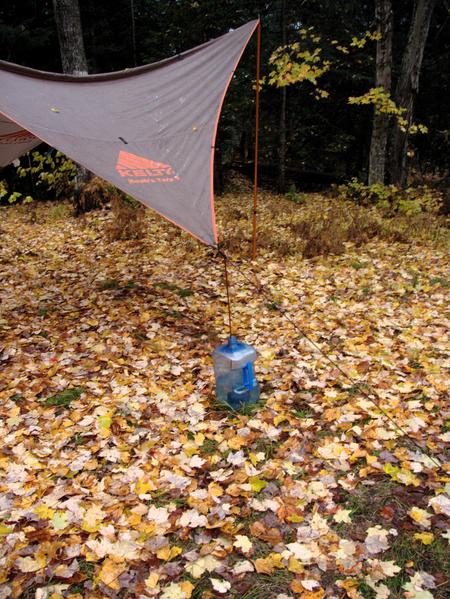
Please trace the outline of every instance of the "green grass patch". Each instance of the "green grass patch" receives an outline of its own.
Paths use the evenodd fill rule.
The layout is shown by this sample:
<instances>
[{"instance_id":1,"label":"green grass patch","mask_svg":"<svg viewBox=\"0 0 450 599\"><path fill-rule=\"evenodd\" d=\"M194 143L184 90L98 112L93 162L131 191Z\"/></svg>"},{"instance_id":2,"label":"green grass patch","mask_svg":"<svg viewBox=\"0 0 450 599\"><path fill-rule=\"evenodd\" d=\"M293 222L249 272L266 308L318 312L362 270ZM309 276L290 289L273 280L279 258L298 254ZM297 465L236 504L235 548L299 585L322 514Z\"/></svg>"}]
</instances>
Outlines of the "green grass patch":
<instances>
[{"instance_id":1,"label":"green grass patch","mask_svg":"<svg viewBox=\"0 0 450 599\"><path fill-rule=\"evenodd\" d=\"M193 290L180 288L176 292L179 297L183 298L188 297L194 295L194 292L192 291Z\"/></svg>"},{"instance_id":2,"label":"green grass patch","mask_svg":"<svg viewBox=\"0 0 450 599\"><path fill-rule=\"evenodd\" d=\"M67 389L56 394L41 401L44 406L54 406L67 408L70 406L71 402L79 399L84 391L84 389L80 387L73 388Z\"/></svg>"},{"instance_id":3,"label":"green grass patch","mask_svg":"<svg viewBox=\"0 0 450 599\"><path fill-rule=\"evenodd\" d=\"M95 568L95 564L91 562L89 562L81 558L78 562L79 566L79 571L86 576L87 579L92 580L94 576Z\"/></svg>"},{"instance_id":4,"label":"green grass patch","mask_svg":"<svg viewBox=\"0 0 450 599\"><path fill-rule=\"evenodd\" d=\"M410 564L414 571L424 571L432 575L441 574L448 583L450 576L450 559L448 549L448 544L440 538L436 538L431 545L427 546L417 541L406 535L400 535L394 542L388 552L383 554L383 561L394 560L394 562L403 569L395 576L387 579L383 581L391 592L392 596L397 597L403 596L402 586L409 581L410 576L405 569L406 565ZM446 584L431 590L434 597L440 599L448 598Z\"/></svg>"},{"instance_id":5,"label":"green grass patch","mask_svg":"<svg viewBox=\"0 0 450 599\"><path fill-rule=\"evenodd\" d=\"M199 448L200 453L203 455L211 455L215 454L218 450L218 442L214 439L210 439L206 438L203 443Z\"/></svg>"},{"instance_id":6,"label":"green grass patch","mask_svg":"<svg viewBox=\"0 0 450 599\"><path fill-rule=\"evenodd\" d=\"M117 289L121 286L120 285L119 281L115 279L107 279L100 281L98 284L98 288L101 290L110 290Z\"/></svg>"},{"instance_id":7,"label":"green grass patch","mask_svg":"<svg viewBox=\"0 0 450 599\"><path fill-rule=\"evenodd\" d=\"M430 282L432 285L436 285L440 286L444 288L449 288L450 286L450 281L444 278L437 276L439 277L434 277L430 278Z\"/></svg>"},{"instance_id":8,"label":"green grass patch","mask_svg":"<svg viewBox=\"0 0 450 599\"><path fill-rule=\"evenodd\" d=\"M297 409L293 410L293 415L296 417L301 419L306 418L310 418L314 415L312 411L307 408L303 408L301 409Z\"/></svg>"},{"instance_id":9,"label":"green grass patch","mask_svg":"<svg viewBox=\"0 0 450 599\"><path fill-rule=\"evenodd\" d=\"M161 491L162 492L155 492L151 493L152 497L150 503L156 507L164 507L171 503L175 504L178 507L186 507L187 503L188 497L181 497L173 498L169 493Z\"/></svg>"},{"instance_id":10,"label":"green grass patch","mask_svg":"<svg viewBox=\"0 0 450 599\"><path fill-rule=\"evenodd\" d=\"M267 461L272 458L278 446L278 443L274 443L268 438L264 436L257 439L253 446L254 453L263 452Z\"/></svg>"},{"instance_id":11,"label":"green grass patch","mask_svg":"<svg viewBox=\"0 0 450 599\"><path fill-rule=\"evenodd\" d=\"M242 594L233 595L237 598L242 599L269 599L283 593L291 597L291 594L289 586L294 576L289 571L283 570L276 570L273 574L269 575L259 574L255 574L252 579L251 588Z\"/></svg>"},{"instance_id":12,"label":"green grass patch","mask_svg":"<svg viewBox=\"0 0 450 599\"><path fill-rule=\"evenodd\" d=\"M356 270L360 270L365 268L366 266L367 268L367 263L356 261L351 263L351 267L355 269Z\"/></svg>"},{"instance_id":13,"label":"green grass patch","mask_svg":"<svg viewBox=\"0 0 450 599\"><path fill-rule=\"evenodd\" d=\"M71 438L70 443L75 445L76 446L85 445L83 444L87 443L88 439L80 433L77 433Z\"/></svg>"}]
</instances>

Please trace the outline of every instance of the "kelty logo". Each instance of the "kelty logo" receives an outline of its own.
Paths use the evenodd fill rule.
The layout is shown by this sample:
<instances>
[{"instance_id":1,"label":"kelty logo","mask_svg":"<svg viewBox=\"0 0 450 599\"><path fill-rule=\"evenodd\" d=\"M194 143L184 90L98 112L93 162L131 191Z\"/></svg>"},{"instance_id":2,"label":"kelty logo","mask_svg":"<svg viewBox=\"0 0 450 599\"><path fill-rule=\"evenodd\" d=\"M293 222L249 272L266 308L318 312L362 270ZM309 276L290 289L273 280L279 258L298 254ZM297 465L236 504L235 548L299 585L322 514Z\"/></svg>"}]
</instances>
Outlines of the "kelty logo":
<instances>
[{"instance_id":1,"label":"kelty logo","mask_svg":"<svg viewBox=\"0 0 450 599\"><path fill-rule=\"evenodd\" d=\"M171 166L163 163L159 163L137 155L121 150L119 154L116 166L116 170L121 176L127 178L129 184L164 183L174 182L180 180L180 178Z\"/></svg>"},{"instance_id":2,"label":"kelty logo","mask_svg":"<svg viewBox=\"0 0 450 599\"><path fill-rule=\"evenodd\" d=\"M18 130L18 131L6 134L0 135L0 144L11 144L26 143L37 138L32 133L26 130Z\"/></svg>"}]
</instances>

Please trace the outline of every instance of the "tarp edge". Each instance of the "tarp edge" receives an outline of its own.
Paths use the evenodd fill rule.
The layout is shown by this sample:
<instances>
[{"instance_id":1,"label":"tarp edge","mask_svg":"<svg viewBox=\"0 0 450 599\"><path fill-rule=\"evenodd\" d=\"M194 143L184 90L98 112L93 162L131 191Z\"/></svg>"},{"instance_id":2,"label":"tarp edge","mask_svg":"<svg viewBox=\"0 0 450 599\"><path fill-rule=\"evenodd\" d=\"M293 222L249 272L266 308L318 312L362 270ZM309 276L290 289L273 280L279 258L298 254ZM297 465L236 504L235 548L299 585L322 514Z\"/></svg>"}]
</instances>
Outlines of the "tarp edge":
<instances>
[{"instance_id":1,"label":"tarp edge","mask_svg":"<svg viewBox=\"0 0 450 599\"><path fill-rule=\"evenodd\" d=\"M35 69L6 61L0 59L0 70L4 70L25 76L54 81L81 82L108 81L130 77L146 73L155 70L192 55L216 42L229 33L229 32L212 39L200 45L168 58L152 63L119 71L114 71L107 73L102 73L79 76L52 72ZM253 33L259 21L259 19L244 24L236 28L236 30L254 23Z\"/></svg>"}]
</instances>

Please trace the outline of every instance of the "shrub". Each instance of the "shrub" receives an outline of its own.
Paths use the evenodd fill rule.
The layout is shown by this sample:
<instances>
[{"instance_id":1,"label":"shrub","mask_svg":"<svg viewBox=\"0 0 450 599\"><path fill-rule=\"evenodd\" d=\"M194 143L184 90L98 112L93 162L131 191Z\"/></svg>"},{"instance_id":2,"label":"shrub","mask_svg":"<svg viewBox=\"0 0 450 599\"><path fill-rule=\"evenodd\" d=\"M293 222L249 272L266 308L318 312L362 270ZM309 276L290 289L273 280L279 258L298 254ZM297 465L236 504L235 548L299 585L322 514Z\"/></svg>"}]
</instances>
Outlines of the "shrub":
<instances>
[{"instance_id":1,"label":"shrub","mask_svg":"<svg viewBox=\"0 0 450 599\"><path fill-rule=\"evenodd\" d=\"M5 180L0 180L0 202L5 201L11 204L21 201L24 205L25 204L32 202L33 198L29 195L25 196L20 192L16 191L11 193Z\"/></svg>"},{"instance_id":2,"label":"shrub","mask_svg":"<svg viewBox=\"0 0 450 599\"><path fill-rule=\"evenodd\" d=\"M379 209L381 209L386 216L393 216L396 214L402 214L410 216L422 213L431 213L436 214L442 209L443 203L442 193L438 190L434 190L424 185L419 187L409 188L402 190L393 185L375 184L369 186L363 184L354 178L349 182L337 187L337 194L340 199L351 201L359 205L366 206L374 206Z\"/></svg>"},{"instance_id":3,"label":"shrub","mask_svg":"<svg viewBox=\"0 0 450 599\"><path fill-rule=\"evenodd\" d=\"M99 177L94 176L88 182L84 184L82 188L74 190L74 198L75 214L78 215L101 207L106 204L116 195L120 192L112 185Z\"/></svg>"},{"instance_id":4,"label":"shrub","mask_svg":"<svg viewBox=\"0 0 450 599\"><path fill-rule=\"evenodd\" d=\"M285 195L288 198L292 201L297 204L301 204L305 202L307 198L307 195L303 193L299 193L296 189L296 185L291 185L291 186Z\"/></svg>"},{"instance_id":5,"label":"shrub","mask_svg":"<svg viewBox=\"0 0 450 599\"><path fill-rule=\"evenodd\" d=\"M109 204L111 209L112 218L106 225L105 230L109 240L120 240L137 239L143 237L144 217L145 209L143 205L114 186L99 177L93 177L82 187L76 200L76 209L78 214L84 213L95 208L100 208Z\"/></svg>"},{"instance_id":6,"label":"shrub","mask_svg":"<svg viewBox=\"0 0 450 599\"><path fill-rule=\"evenodd\" d=\"M379 219L369 210L355 206L350 206L338 201L330 201L312 205L298 219L291 223L290 227L294 234L302 239L303 243L302 253L305 258L310 258L318 255L341 254L345 251L345 242L351 242L358 246L369 241L380 234L381 230Z\"/></svg>"},{"instance_id":7,"label":"shrub","mask_svg":"<svg viewBox=\"0 0 450 599\"><path fill-rule=\"evenodd\" d=\"M33 195L37 198L51 199L71 195L74 185L76 170L75 164L62 153L58 151L51 150L45 154L35 151L28 155L28 165L19 164L17 168L17 174L19 178L24 178L31 177L33 184Z\"/></svg>"},{"instance_id":8,"label":"shrub","mask_svg":"<svg viewBox=\"0 0 450 599\"><path fill-rule=\"evenodd\" d=\"M378 208L372 204L365 206L355 202L316 194L309 194L300 206L282 196L261 192L259 197L257 246L277 256L302 255L306 258L332 254L342 254L346 248L346 244L351 243L358 247L375 239L404 243L419 242L423 243L446 244L447 237L445 217L429 212L422 212L415 214L394 213L388 216L385 210ZM218 205L219 222L224 230L220 235L224 249L242 255L246 250L250 251L252 234L251 219L251 196L229 194Z\"/></svg>"},{"instance_id":9,"label":"shrub","mask_svg":"<svg viewBox=\"0 0 450 599\"><path fill-rule=\"evenodd\" d=\"M58 220L62 220L66 219L69 214L69 207L67 204L59 203L50 208L49 215L50 220L56 221Z\"/></svg>"},{"instance_id":10,"label":"shrub","mask_svg":"<svg viewBox=\"0 0 450 599\"><path fill-rule=\"evenodd\" d=\"M144 233L144 223L145 208L142 204L130 197L117 190L111 198L112 221L107 226L107 235L110 240L119 240L140 239Z\"/></svg>"}]
</instances>

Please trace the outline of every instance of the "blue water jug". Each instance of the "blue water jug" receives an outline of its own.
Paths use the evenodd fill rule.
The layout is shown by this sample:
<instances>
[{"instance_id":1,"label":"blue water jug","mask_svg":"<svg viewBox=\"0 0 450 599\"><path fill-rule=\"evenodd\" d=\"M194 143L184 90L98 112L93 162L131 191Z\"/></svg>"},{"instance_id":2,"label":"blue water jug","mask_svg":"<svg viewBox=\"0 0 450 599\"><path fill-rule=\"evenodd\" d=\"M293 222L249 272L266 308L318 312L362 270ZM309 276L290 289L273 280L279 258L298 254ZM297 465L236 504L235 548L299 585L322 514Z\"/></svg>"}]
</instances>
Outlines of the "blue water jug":
<instances>
[{"instance_id":1,"label":"blue water jug","mask_svg":"<svg viewBox=\"0 0 450 599\"><path fill-rule=\"evenodd\" d=\"M218 400L226 403L234 409L239 409L244 405L258 401L260 393L258 383L255 376L254 365L257 355L256 351L252 346L239 342L235 336L230 336L227 344L220 346L214 350L213 355L214 372L216 381L216 396Z\"/></svg>"}]
</instances>

